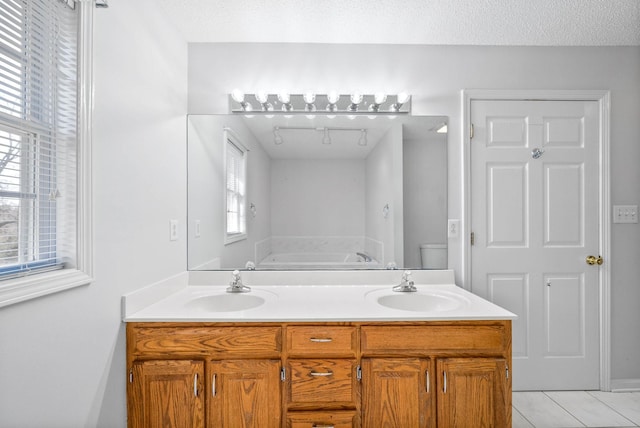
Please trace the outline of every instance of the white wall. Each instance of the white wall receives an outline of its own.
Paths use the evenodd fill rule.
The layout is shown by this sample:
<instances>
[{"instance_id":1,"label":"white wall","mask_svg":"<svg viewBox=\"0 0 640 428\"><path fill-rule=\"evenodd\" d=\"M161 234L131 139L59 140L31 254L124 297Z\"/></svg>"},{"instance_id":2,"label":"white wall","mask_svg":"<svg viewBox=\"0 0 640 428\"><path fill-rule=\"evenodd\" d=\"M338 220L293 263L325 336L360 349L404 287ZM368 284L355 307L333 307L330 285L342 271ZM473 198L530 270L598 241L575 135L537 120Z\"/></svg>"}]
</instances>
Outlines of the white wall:
<instances>
[{"instance_id":1,"label":"white wall","mask_svg":"<svg viewBox=\"0 0 640 428\"><path fill-rule=\"evenodd\" d=\"M184 270L186 265L186 171L185 140L187 100L187 46L156 11L153 0L110 0L110 8L95 10L95 117L93 138L94 264L95 281L91 285L0 309L0 426L16 428L27 427L126 427L125 388L125 343L124 326L120 321L120 297L126 293ZM180 240L169 242L169 219L179 219Z\"/></svg>"},{"instance_id":2,"label":"white wall","mask_svg":"<svg viewBox=\"0 0 640 428\"><path fill-rule=\"evenodd\" d=\"M270 182L271 160L261 145L239 117L194 115L189 118L188 131L189 144L188 157L189 180L188 193L188 210L191 221L200 220L201 235L196 239L195 232L195 223L189 224L188 231L190 241L188 259L189 269L199 268L204 269L216 259L220 265L216 268L237 268L253 258L255 243L271 236ZM247 239L224 245L226 185L224 179L224 128L230 128L247 150ZM251 202L257 207L255 218L249 209Z\"/></svg>"},{"instance_id":3,"label":"white wall","mask_svg":"<svg viewBox=\"0 0 640 428\"><path fill-rule=\"evenodd\" d=\"M95 237L94 248L96 281L92 285L0 309L0 427L125 427L125 354L124 329L120 321L120 295L184 270L186 263L186 186L185 155L187 47L164 19L156 14L152 0L111 0L109 9L96 10L95 57L94 204ZM461 142L460 89L467 88L562 89L610 89L612 94L611 151L613 204L640 203L640 78L640 48L580 48L396 46L202 44L189 47L189 112L226 113L228 92L236 86L247 89L288 87L297 92L311 87L335 85L338 91L406 89L414 94L414 113L449 116L449 216L455 218L461 215ZM612 271L613 378L640 378L640 336L632 333L640 327L640 286L640 230L638 225L613 225L610 267ZM179 241L168 241L168 219L180 220Z\"/></svg>"},{"instance_id":4,"label":"white wall","mask_svg":"<svg viewBox=\"0 0 640 428\"><path fill-rule=\"evenodd\" d=\"M249 92L264 88L302 93L310 88L325 91L333 89L343 93L359 90L365 92L406 90L413 94L413 114L444 115L449 117L449 191L448 206L449 218L462 218L462 156L461 89L603 89L611 91L611 157L612 185L611 200L613 204L640 204L640 82L640 47L504 47L385 45L292 44L192 44L189 49L189 111L193 113L223 113L227 111L227 94L236 86ZM640 275L640 229L639 225L612 225L612 252L608 266L612 272L612 375L613 379L640 378L640 336L628 333L640 327L640 288L637 283ZM450 241L450 267L460 271L461 241ZM236 66L219 67L221 59L225 64Z\"/></svg>"},{"instance_id":5,"label":"white wall","mask_svg":"<svg viewBox=\"0 0 640 428\"><path fill-rule=\"evenodd\" d=\"M271 182L271 190L272 194L271 205L272 232L274 236L363 236L365 231L364 221L365 169L363 160L353 159L310 160L306 159L277 159L272 161Z\"/></svg>"},{"instance_id":6,"label":"white wall","mask_svg":"<svg viewBox=\"0 0 640 428\"><path fill-rule=\"evenodd\" d=\"M393 262L398 266L404 266L403 252L404 248L402 244L403 234L403 200L402 179L403 175L402 162L402 126L398 124L391 127L388 131L380 140L366 159L366 236L383 244L383 259L379 261L384 265ZM385 217L384 210L387 205L389 209Z\"/></svg>"},{"instance_id":7,"label":"white wall","mask_svg":"<svg viewBox=\"0 0 640 428\"><path fill-rule=\"evenodd\" d=\"M403 139L403 188L404 210L404 267L413 268L421 268L421 262L420 245L424 243L437 244L447 244L447 230L441 226L447 222L447 187L442 182L441 177L445 177L447 165L441 161L446 158L447 142L447 135L431 132L426 134L420 139Z\"/></svg>"}]
</instances>

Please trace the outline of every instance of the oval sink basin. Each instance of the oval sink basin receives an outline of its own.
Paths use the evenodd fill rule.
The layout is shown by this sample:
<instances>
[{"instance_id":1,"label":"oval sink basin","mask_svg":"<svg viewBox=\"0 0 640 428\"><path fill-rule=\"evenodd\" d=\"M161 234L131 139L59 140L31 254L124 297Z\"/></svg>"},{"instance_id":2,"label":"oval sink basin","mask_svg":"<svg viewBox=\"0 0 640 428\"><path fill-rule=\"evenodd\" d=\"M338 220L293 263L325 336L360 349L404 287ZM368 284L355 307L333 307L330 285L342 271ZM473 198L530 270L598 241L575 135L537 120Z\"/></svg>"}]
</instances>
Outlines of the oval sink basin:
<instances>
[{"instance_id":1,"label":"oval sink basin","mask_svg":"<svg viewBox=\"0 0 640 428\"><path fill-rule=\"evenodd\" d=\"M377 302L381 305L389 308L416 312L449 311L458 309L464 305L463 301L446 295L421 293L419 294L410 292L385 295L378 298Z\"/></svg>"},{"instance_id":2,"label":"oval sink basin","mask_svg":"<svg viewBox=\"0 0 640 428\"><path fill-rule=\"evenodd\" d=\"M188 308L214 312L228 312L241 311L255 308L265 303L265 298L253 294L229 293L209 295L193 299L186 304Z\"/></svg>"}]
</instances>

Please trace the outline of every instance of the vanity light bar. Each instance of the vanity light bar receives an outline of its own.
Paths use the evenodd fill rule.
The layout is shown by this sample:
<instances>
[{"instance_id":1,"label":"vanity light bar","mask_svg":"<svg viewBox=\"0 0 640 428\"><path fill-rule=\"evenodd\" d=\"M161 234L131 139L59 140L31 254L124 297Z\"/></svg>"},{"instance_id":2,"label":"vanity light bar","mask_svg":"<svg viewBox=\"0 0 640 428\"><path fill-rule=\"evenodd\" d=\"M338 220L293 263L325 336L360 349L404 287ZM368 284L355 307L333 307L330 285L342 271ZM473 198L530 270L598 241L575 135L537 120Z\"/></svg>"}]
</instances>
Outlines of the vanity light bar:
<instances>
[{"instance_id":1,"label":"vanity light bar","mask_svg":"<svg viewBox=\"0 0 640 428\"><path fill-rule=\"evenodd\" d=\"M324 94L307 93L303 94L291 94L285 93L273 94L263 91L247 94L237 89L229 95L229 109L231 113L245 113L272 115L278 114L287 115L299 113L303 114L312 112L332 114L357 115L386 115L407 114L411 113L411 95L404 92L393 95L389 95L381 93L371 94L363 94L356 92L352 94L339 94L334 91Z\"/></svg>"}]
</instances>

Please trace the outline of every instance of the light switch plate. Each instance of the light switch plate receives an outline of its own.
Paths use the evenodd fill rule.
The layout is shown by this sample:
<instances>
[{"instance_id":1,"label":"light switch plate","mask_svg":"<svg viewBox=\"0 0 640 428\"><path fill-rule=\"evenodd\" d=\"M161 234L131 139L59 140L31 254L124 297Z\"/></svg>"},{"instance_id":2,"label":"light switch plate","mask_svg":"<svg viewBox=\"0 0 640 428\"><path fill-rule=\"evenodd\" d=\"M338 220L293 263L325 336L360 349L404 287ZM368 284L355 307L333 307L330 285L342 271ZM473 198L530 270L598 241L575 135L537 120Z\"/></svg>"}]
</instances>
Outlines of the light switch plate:
<instances>
[{"instance_id":1,"label":"light switch plate","mask_svg":"<svg viewBox=\"0 0 640 428\"><path fill-rule=\"evenodd\" d=\"M613 205L613 223L638 223L638 205Z\"/></svg>"},{"instance_id":2,"label":"light switch plate","mask_svg":"<svg viewBox=\"0 0 640 428\"><path fill-rule=\"evenodd\" d=\"M459 227L460 229L460 220L456 219L449 219L448 222L448 238L458 238L460 234Z\"/></svg>"},{"instance_id":3,"label":"light switch plate","mask_svg":"<svg viewBox=\"0 0 640 428\"><path fill-rule=\"evenodd\" d=\"M178 240L178 220L174 219L170 219L170 241L174 241Z\"/></svg>"}]
</instances>

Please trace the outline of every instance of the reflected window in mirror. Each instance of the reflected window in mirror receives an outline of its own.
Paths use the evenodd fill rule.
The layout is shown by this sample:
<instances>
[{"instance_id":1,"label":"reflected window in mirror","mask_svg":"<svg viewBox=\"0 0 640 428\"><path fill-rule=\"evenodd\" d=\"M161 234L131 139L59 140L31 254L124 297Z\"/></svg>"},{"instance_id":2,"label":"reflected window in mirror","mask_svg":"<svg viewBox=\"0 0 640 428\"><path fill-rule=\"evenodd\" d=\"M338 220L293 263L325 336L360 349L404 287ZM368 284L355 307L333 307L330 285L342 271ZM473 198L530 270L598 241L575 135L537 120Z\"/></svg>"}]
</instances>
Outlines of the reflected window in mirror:
<instances>
[{"instance_id":1,"label":"reflected window in mirror","mask_svg":"<svg viewBox=\"0 0 640 428\"><path fill-rule=\"evenodd\" d=\"M247 182L246 178L247 150L235 135L228 129L224 130L225 152L226 209L225 244L229 244L247 238L246 229L246 186Z\"/></svg>"}]
</instances>

